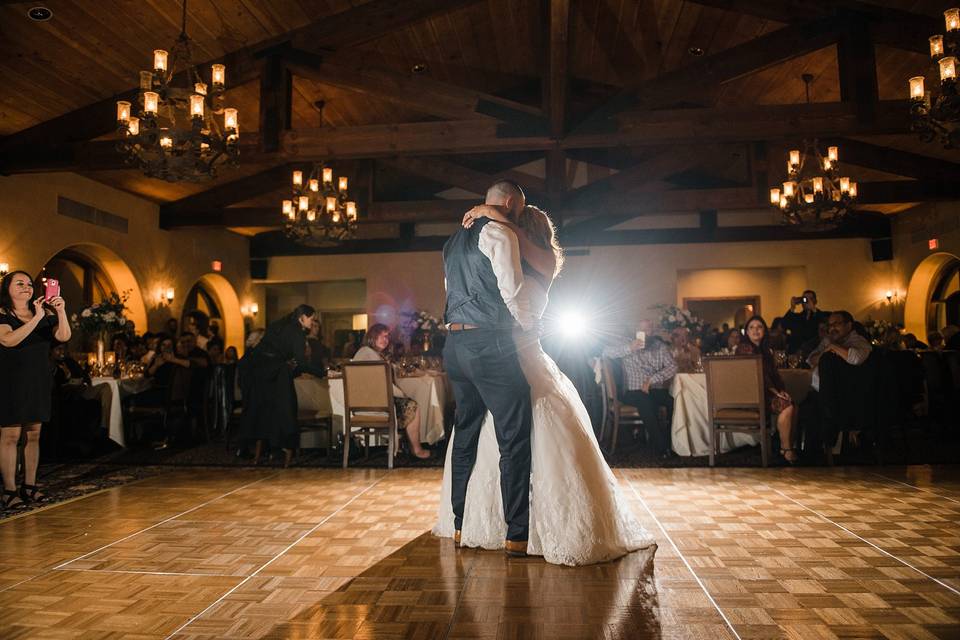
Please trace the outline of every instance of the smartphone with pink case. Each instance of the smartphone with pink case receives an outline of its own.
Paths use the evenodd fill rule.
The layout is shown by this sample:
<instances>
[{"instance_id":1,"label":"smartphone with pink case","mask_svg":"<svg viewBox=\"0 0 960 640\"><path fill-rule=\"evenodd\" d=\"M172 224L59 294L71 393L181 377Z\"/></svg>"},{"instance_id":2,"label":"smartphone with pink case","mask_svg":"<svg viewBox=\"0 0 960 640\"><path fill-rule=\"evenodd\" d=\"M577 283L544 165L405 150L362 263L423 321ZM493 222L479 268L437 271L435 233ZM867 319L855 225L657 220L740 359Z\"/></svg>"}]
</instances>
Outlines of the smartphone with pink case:
<instances>
[{"instance_id":1,"label":"smartphone with pink case","mask_svg":"<svg viewBox=\"0 0 960 640\"><path fill-rule=\"evenodd\" d=\"M60 296L60 285L58 280L50 278L48 278L45 283L44 301L48 302L52 299Z\"/></svg>"}]
</instances>

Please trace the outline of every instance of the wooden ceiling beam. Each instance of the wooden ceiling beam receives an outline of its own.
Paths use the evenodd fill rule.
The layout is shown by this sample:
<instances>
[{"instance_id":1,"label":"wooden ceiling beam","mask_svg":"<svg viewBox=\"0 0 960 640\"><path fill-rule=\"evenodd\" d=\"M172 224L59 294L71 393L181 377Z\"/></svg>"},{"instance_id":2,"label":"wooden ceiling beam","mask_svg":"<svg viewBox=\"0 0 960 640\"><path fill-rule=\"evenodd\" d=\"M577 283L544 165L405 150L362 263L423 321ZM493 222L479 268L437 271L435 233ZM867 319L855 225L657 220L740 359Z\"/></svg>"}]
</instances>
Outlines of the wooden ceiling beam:
<instances>
[{"instance_id":1,"label":"wooden ceiling beam","mask_svg":"<svg viewBox=\"0 0 960 640\"><path fill-rule=\"evenodd\" d=\"M867 23L863 20L856 20L848 23L837 44L837 54L840 86L841 102L855 104L858 116L862 122L872 121L876 115L873 109L879 98L879 93L875 49Z\"/></svg>"},{"instance_id":2,"label":"wooden ceiling beam","mask_svg":"<svg viewBox=\"0 0 960 640\"><path fill-rule=\"evenodd\" d=\"M218 185L203 191L160 206L161 226L164 218L181 216L225 207L278 189L290 184L292 167L286 164L282 164L251 175Z\"/></svg>"},{"instance_id":3,"label":"wooden ceiling beam","mask_svg":"<svg viewBox=\"0 0 960 640\"><path fill-rule=\"evenodd\" d=\"M550 133L555 138L562 138L566 129L569 63L570 52L569 41L570 0L549 0L549 22L547 80L548 92L546 109L550 119Z\"/></svg>"},{"instance_id":4,"label":"wooden ceiling beam","mask_svg":"<svg viewBox=\"0 0 960 640\"><path fill-rule=\"evenodd\" d=\"M293 94L292 77L289 71L284 65L283 59L276 53L262 60L262 69L259 80L259 127L261 152L275 152L279 150L281 134L292 127L292 110Z\"/></svg>"},{"instance_id":5,"label":"wooden ceiling beam","mask_svg":"<svg viewBox=\"0 0 960 640\"><path fill-rule=\"evenodd\" d=\"M842 165L847 163L892 174L916 179L952 181L960 182L960 164L927 156L848 138L838 138L824 140L823 143L839 145Z\"/></svg>"},{"instance_id":6,"label":"wooden ceiling beam","mask_svg":"<svg viewBox=\"0 0 960 640\"><path fill-rule=\"evenodd\" d=\"M818 20L792 25L709 56L675 71L661 75L627 88L585 118L575 131L604 131L610 129L613 117L627 109L648 109L703 96L707 89L836 43L841 29L833 17Z\"/></svg>"},{"instance_id":7,"label":"wooden ceiling beam","mask_svg":"<svg viewBox=\"0 0 960 640\"><path fill-rule=\"evenodd\" d=\"M509 179L521 184L528 194L541 195L545 190L544 180L516 171L504 171L493 174L475 170L439 157L401 157L397 158L384 158L377 161L382 164L403 172L424 178L442 184L460 188L482 196L493 183L500 179Z\"/></svg>"}]
</instances>

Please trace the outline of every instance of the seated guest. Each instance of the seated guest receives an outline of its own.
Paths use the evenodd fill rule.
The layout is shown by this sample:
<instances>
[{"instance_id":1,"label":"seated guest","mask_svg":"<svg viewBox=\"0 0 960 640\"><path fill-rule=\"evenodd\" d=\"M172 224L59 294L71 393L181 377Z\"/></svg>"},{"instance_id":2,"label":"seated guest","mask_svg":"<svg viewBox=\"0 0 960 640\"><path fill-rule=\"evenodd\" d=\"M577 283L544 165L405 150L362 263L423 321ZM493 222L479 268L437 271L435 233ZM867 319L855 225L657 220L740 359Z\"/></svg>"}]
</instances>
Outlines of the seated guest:
<instances>
[{"instance_id":1,"label":"seated guest","mask_svg":"<svg viewBox=\"0 0 960 640\"><path fill-rule=\"evenodd\" d=\"M728 351L735 352L742 340L742 335L736 328L728 330L726 335L725 346Z\"/></svg>"},{"instance_id":2,"label":"seated guest","mask_svg":"<svg viewBox=\"0 0 960 640\"><path fill-rule=\"evenodd\" d=\"M830 313L817 308L817 294L811 290L807 290L799 297L792 297L791 302L791 307L783 317L783 324L788 336L788 349L791 354L799 351L802 344L817 337L819 324L826 321Z\"/></svg>"},{"instance_id":3,"label":"seated guest","mask_svg":"<svg viewBox=\"0 0 960 640\"><path fill-rule=\"evenodd\" d=\"M768 334L768 344L773 351L786 351L788 347L787 342L787 336L786 331L783 325L783 317L775 317L771 325Z\"/></svg>"},{"instance_id":4,"label":"seated guest","mask_svg":"<svg viewBox=\"0 0 960 640\"><path fill-rule=\"evenodd\" d=\"M625 389L620 395L623 403L636 407L649 435L651 446L658 457L665 458L671 454L671 445L669 429L669 418L665 428L661 428L658 419L658 411L661 406L667 409L668 419L672 409L672 400L668 388L671 380L677 372L677 366L668 346L656 336L651 336L645 341L637 340L607 347L602 352L604 358L621 359Z\"/></svg>"},{"instance_id":5,"label":"seated guest","mask_svg":"<svg viewBox=\"0 0 960 640\"><path fill-rule=\"evenodd\" d=\"M237 363L239 359L238 354L237 348L233 346L228 346L224 352L224 364L233 364Z\"/></svg>"},{"instance_id":6,"label":"seated guest","mask_svg":"<svg viewBox=\"0 0 960 640\"><path fill-rule=\"evenodd\" d=\"M908 350L916 351L917 350L928 350L930 347L918 339L914 333L905 333L902 338L903 347Z\"/></svg>"},{"instance_id":7,"label":"seated guest","mask_svg":"<svg viewBox=\"0 0 960 640\"><path fill-rule=\"evenodd\" d=\"M858 368L865 364L873 349L868 340L854 330L854 319L848 311L838 311L830 314L828 322L828 335L810 355L807 361L813 369L811 385L816 394L811 394L818 407L820 419L820 432L823 446L831 447L840 431L853 427L851 439L855 439L863 420L863 395Z\"/></svg>"},{"instance_id":8,"label":"seated guest","mask_svg":"<svg viewBox=\"0 0 960 640\"><path fill-rule=\"evenodd\" d=\"M307 336L307 357L308 361L314 370L324 374L320 377L325 377L331 356L331 352L323 343L321 337L321 331L322 327L319 320L315 319Z\"/></svg>"},{"instance_id":9,"label":"seated guest","mask_svg":"<svg viewBox=\"0 0 960 640\"><path fill-rule=\"evenodd\" d=\"M112 346L115 356L115 360L117 364L128 361L132 358L130 351L129 341L126 335L120 334L113 338Z\"/></svg>"},{"instance_id":10,"label":"seated guest","mask_svg":"<svg viewBox=\"0 0 960 640\"><path fill-rule=\"evenodd\" d=\"M393 390L398 421L402 424L406 432L413 454L418 458L424 459L430 457L430 452L424 449L420 441L420 410L415 400L406 397L404 393L398 386L394 385ZM374 324L366 333L361 346L351 361L357 362L382 360L386 359L383 353L390 347L390 329L385 324Z\"/></svg>"},{"instance_id":11,"label":"seated guest","mask_svg":"<svg viewBox=\"0 0 960 640\"><path fill-rule=\"evenodd\" d=\"M794 444L794 439L799 413L790 395L786 392L786 388L777 368L773 353L769 343L769 334L766 323L761 316L752 316L745 325L745 339L738 346L736 355L761 355L763 368L763 381L768 411L777 416L777 426L781 443L780 454L793 465L799 459Z\"/></svg>"},{"instance_id":12,"label":"seated guest","mask_svg":"<svg viewBox=\"0 0 960 640\"><path fill-rule=\"evenodd\" d=\"M180 337L175 346L172 338L164 337L159 344L158 353L146 373L153 381L154 386L130 398L131 404L146 406L162 406L166 401L169 387L173 384L177 373L185 369L189 369L193 366L188 351L189 342ZM169 442L169 434L164 434L164 438L154 445L156 449L166 449Z\"/></svg>"},{"instance_id":13,"label":"seated guest","mask_svg":"<svg viewBox=\"0 0 960 640\"><path fill-rule=\"evenodd\" d=\"M105 383L91 385L91 378L75 360L67 355L66 345L61 343L54 346L51 350L51 359L54 369L54 386L61 399L67 401L78 400L90 400L98 402L100 406L100 415L99 426L105 433L108 429L111 405L113 396L110 386Z\"/></svg>"},{"instance_id":14,"label":"seated guest","mask_svg":"<svg viewBox=\"0 0 960 640\"><path fill-rule=\"evenodd\" d=\"M930 350L939 351L943 350L944 346L944 340L943 335L939 332L935 332L928 333L929 347Z\"/></svg>"},{"instance_id":15,"label":"seated guest","mask_svg":"<svg viewBox=\"0 0 960 640\"><path fill-rule=\"evenodd\" d=\"M677 367L677 371L681 373L692 373L697 371L700 367L701 354L697 346L690 341L689 330L683 327L678 327L672 331L670 335L671 341L671 352Z\"/></svg>"}]
</instances>

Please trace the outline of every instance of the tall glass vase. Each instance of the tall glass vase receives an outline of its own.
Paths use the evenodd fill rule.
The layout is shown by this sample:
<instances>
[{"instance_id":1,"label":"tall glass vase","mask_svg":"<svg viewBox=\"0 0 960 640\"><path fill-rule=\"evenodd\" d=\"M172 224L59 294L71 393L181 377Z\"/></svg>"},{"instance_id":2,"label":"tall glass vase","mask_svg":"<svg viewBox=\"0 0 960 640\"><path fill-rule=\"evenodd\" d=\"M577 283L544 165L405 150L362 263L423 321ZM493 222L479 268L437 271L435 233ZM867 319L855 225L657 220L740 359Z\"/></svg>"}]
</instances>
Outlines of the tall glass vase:
<instances>
[{"instance_id":1,"label":"tall glass vase","mask_svg":"<svg viewBox=\"0 0 960 640\"><path fill-rule=\"evenodd\" d=\"M105 347L106 339L104 333L100 332L97 337L96 348L96 375L102 375L106 367L105 354Z\"/></svg>"}]
</instances>

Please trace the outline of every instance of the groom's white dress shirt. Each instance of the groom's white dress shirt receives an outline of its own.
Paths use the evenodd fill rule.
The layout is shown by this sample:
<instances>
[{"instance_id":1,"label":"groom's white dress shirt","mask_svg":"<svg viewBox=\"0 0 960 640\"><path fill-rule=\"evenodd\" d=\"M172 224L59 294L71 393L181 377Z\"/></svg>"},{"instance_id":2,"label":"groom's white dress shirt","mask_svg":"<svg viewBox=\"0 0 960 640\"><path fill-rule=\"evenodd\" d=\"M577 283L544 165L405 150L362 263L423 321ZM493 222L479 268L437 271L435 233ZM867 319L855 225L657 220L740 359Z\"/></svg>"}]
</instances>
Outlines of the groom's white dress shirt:
<instances>
[{"instance_id":1,"label":"groom's white dress shirt","mask_svg":"<svg viewBox=\"0 0 960 640\"><path fill-rule=\"evenodd\" d=\"M489 259L503 300L511 314L525 331L532 329L534 323L521 265L519 243L516 234L500 223L491 221L481 229L478 242L480 251Z\"/></svg>"}]
</instances>

